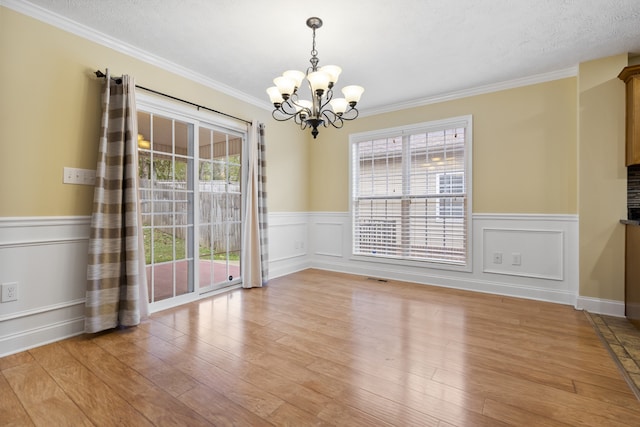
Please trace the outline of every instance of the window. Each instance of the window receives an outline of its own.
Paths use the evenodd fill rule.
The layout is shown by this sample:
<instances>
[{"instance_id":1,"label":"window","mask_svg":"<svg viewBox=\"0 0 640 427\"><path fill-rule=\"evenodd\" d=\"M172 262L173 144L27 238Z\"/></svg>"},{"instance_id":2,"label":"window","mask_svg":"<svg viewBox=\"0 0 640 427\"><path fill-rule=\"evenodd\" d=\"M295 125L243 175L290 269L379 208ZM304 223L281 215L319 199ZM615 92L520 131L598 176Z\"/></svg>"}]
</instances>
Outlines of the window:
<instances>
[{"instance_id":1,"label":"window","mask_svg":"<svg viewBox=\"0 0 640 427\"><path fill-rule=\"evenodd\" d=\"M394 262L424 262L447 268L470 269L471 153L471 116L405 127L351 135L351 207L353 230L352 255L374 257Z\"/></svg>"}]
</instances>

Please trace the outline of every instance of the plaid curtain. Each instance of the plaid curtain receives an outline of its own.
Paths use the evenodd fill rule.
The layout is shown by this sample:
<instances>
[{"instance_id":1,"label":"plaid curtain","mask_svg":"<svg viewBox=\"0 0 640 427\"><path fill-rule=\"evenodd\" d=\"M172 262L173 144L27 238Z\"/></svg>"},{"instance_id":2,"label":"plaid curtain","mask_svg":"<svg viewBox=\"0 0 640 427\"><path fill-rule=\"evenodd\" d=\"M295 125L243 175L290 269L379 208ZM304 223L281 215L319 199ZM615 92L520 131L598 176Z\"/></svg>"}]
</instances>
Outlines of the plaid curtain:
<instances>
[{"instance_id":1,"label":"plaid curtain","mask_svg":"<svg viewBox=\"0 0 640 427\"><path fill-rule=\"evenodd\" d=\"M131 326L139 324L142 315L146 315L147 308L145 275L138 191L137 120L135 97L135 85L132 77L126 76L113 81L107 69L102 98L103 109L92 217L89 242L85 318L85 332L92 333L120 326Z\"/></svg>"},{"instance_id":2,"label":"plaid curtain","mask_svg":"<svg viewBox=\"0 0 640 427\"><path fill-rule=\"evenodd\" d=\"M244 238L242 248L243 253L242 262L242 279L244 288L260 287L268 283L268 233L266 179L266 150L263 124L255 122L249 126L248 173L246 204L245 214L243 220L243 234Z\"/></svg>"}]
</instances>

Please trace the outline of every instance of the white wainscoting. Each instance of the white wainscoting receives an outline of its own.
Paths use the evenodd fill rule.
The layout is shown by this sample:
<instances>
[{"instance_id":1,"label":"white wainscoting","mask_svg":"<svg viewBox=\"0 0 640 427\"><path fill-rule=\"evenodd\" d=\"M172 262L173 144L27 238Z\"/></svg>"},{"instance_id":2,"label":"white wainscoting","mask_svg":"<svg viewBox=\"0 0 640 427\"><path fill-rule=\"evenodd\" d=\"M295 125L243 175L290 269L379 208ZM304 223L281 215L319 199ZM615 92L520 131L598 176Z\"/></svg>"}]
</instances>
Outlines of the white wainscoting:
<instances>
[{"instance_id":1,"label":"white wainscoting","mask_svg":"<svg viewBox=\"0 0 640 427\"><path fill-rule=\"evenodd\" d=\"M473 219L473 232L472 239L473 251L472 268L470 272L430 268L414 265L397 265L374 259L368 261L351 256L350 218L348 213L317 212L305 214L271 214L270 237L270 248L274 249L278 265L274 277L309 267L394 280L401 280L439 286L541 300L576 306L579 286L578 271L578 217L572 215L474 214ZM308 242L305 246L309 251L296 251L293 239L301 235L304 219L308 220ZM493 253L502 254L502 263L496 265L493 261ZM513 265L514 254L520 258L520 265ZM287 264L283 260L291 261L295 259L295 263ZM290 232L288 222L292 223Z\"/></svg>"},{"instance_id":2,"label":"white wainscoting","mask_svg":"<svg viewBox=\"0 0 640 427\"><path fill-rule=\"evenodd\" d=\"M89 217L44 217L22 218L0 218L0 283L18 282L18 301L0 303L0 357L9 354L82 333L84 329L84 311L88 238L89 232Z\"/></svg>"}]
</instances>

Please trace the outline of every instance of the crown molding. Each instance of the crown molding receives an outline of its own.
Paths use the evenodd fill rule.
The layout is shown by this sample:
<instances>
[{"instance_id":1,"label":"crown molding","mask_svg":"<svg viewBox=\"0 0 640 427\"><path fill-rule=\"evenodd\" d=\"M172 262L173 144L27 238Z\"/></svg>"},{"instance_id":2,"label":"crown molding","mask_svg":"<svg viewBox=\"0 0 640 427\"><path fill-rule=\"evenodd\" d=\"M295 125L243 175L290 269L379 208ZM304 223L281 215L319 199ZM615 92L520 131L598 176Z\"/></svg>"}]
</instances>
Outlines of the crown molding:
<instances>
[{"instance_id":1,"label":"crown molding","mask_svg":"<svg viewBox=\"0 0 640 427\"><path fill-rule=\"evenodd\" d=\"M254 97L189 69L114 38L89 27L47 10L24 0L0 0L0 5L8 8L78 36L163 69L215 90L263 109L271 110L271 105L265 101Z\"/></svg>"},{"instance_id":2,"label":"crown molding","mask_svg":"<svg viewBox=\"0 0 640 427\"><path fill-rule=\"evenodd\" d=\"M361 117L393 112L406 109L413 108L449 101L505 90L572 77L578 76L578 65L573 67L511 80L448 93L441 94L429 97L394 104L383 107L359 110Z\"/></svg>"}]
</instances>

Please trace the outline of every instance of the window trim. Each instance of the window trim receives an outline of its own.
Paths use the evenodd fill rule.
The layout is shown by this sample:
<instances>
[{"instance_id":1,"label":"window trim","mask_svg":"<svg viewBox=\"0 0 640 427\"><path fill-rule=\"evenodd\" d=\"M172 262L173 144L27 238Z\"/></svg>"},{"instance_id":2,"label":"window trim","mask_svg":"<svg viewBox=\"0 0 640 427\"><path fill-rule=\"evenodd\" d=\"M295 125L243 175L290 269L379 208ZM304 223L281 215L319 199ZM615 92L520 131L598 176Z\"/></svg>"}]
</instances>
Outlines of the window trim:
<instances>
[{"instance_id":1,"label":"window trim","mask_svg":"<svg viewBox=\"0 0 640 427\"><path fill-rule=\"evenodd\" d=\"M396 127L349 134L349 222L350 230L349 249L350 259L354 261L372 262L403 266L469 272L473 272L473 242L472 209L473 204L472 195L472 182L473 172L472 167L473 149L473 115L465 115L450 118ZM353 164L354 148L357 143L377 139L401 137L415 133L440 131L457 127L465 127L465 157L464 161L466 178L464 182L467 201L466 216L467 244L466 259L464 265L443 262L423 261L392 258L362 254L353 254L355 229L353 225L354 205L354 198L353 193L355 176Z\"/></svg>"}]
</instances>

